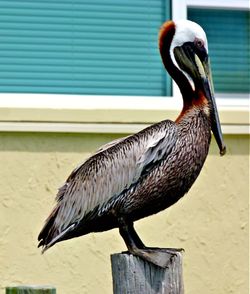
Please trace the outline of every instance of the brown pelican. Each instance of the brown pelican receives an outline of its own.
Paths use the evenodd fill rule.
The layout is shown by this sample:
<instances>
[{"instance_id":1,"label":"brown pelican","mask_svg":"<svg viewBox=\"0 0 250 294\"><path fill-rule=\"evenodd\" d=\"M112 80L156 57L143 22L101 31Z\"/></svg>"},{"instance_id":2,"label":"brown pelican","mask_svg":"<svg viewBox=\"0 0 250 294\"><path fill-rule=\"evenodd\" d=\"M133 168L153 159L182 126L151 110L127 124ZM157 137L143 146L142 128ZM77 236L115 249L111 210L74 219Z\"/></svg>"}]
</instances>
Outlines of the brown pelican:
<instances>
[{"instance_id":1,"label":"brown pelican","mask_svg":"<svg viewBox=\"0 0 250 294\"><path fill-rule=\"evenodd\" d=\"M167 208L177 202L191 187L200 172L208 153L212 130L220 151L220 155L224 155L226 148L223 141L220 123L215 102L208 55L208 46L205 33L199 25L186 19L178 22L169 21L163 24L159 34L159 48L163 63L166 69L178 85L183 97L183 108L176 121L165 120L155 124L133 135L116 140L102 147L92 156L74 170L60 189L56 197L57 203L39 235L38 239L44 251L56 243L68 239L84 235L93 232L99 232L117 228L125 242L130 253L141 257L159 266L164 266L160 252L146 247L140 239L133 226L133 222Z\"/></svg>"}]
</instances>

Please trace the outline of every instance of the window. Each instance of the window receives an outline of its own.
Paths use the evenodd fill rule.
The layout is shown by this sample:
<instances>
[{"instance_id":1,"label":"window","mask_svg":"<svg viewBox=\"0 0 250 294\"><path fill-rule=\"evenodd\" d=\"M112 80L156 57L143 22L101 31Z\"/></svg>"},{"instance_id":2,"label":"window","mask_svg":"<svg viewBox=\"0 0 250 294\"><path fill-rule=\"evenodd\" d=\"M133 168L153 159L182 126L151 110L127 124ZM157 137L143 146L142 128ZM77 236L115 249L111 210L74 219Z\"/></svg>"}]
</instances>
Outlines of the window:
<instances>
[{"instance_id":1,"label":"window","mask_svg":"<svg viewBox=\"0 0 250 294\"><path fill-rule=\"evenodd\" d=\"M25 93L40 93L108 95L171 96L171 83L161 63L157 43L158 30L163 21L170 18L170 0L131 0L127 1L105 0L82 1L78 0L24 1L12 0L14 1L0 1L0 20L1 24L0 41L0 92Z\"/></svg>"}]
</instances>

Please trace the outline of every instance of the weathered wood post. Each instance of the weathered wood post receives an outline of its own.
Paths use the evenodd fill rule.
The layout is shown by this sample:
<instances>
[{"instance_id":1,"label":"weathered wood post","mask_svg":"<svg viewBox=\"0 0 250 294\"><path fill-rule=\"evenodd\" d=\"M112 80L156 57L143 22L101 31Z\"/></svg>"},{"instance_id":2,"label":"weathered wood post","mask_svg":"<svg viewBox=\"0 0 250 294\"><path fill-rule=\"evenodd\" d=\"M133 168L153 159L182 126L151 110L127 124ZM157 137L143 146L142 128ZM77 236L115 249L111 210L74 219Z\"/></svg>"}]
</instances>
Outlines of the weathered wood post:
<instances>
[{"instance_id":1,"label":"weathered wood post","mask_svg":"<svg viewBox=\"0 0 250 294\"><path fill-rule=\"evenodd\" d=\"M34 286L29 285L27 286L19 286L7 287L6 290L6 294L56 294L56 289L52 286Z\"/></svg>"},{"instance_id":2,"label":"weathered wood post","mask_svg":"<svg viewBox=\"0 0 250 294\"><path fill-rule=\"evenodd\" d=\"M138 257L128 253L111 254L112 273L113 281L113 294L118 294L184 294L184 289L182 271L182 252L173 250L173 254L170 253L166 255L167 268L161 268Z\"/></svg>"}]
</instances>

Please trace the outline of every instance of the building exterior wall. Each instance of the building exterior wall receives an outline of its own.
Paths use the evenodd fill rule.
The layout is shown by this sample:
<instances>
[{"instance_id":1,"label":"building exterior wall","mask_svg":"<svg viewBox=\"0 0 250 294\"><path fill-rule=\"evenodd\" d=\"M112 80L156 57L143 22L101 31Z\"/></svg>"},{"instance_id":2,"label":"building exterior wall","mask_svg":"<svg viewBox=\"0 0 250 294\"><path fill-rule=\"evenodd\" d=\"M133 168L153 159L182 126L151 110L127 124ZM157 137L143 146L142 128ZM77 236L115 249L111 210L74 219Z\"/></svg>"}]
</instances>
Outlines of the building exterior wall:
<instances>
[{"instance_id":1,"label":"building exterior wall","mask_svg":"<svg viewBox=\"0 0 250 294\"><path fill-rule=\"evenodd\" d=\"M118 134L13 133L4 131L0 135L0 187L0 292L4 294L4 287L15 284L54 284L59 294L98 293L112 293L110 258L111 253L123 251L125 247L117 229L108 232L88 235L81 238L66 241L56 245L42 256L37 248L37 236L54 203L54 195L73 168L92 153L101 145L120 136ZM204 167L198 179L188 194L174 206L163 212L137 222L136 227L140 235L147 245L154 246L184 248L184 271L185 293L190 294L198 293L209 294L248 294L248 205L249 179L249 135L226 135L225 139L228 149L227 155L221 158L214 140Z\"/></svg>"},{"instance_id":2,"label":"building exterior wall","mask_svg":"<svg viewBox=\"0 0 250 294\"><path fill-rule=\"evenodd\" d=\"M4 293L5 286L16 284L52 284L56 286L59 294L111 293L112 286L109 254L125 250L125 246L117 230L87 236L58 244L42 256L37 248L37 236L54 203L54 197L58 188L77 164L85 159L101 145L111 140L137 130L146 125L167 118L175 118L178 114L180 93L176 86L165 73L158 51L157 35L162 22L170 18L176 20L187 17L202 24L207 32L215 83L215 92L221 92L217 102L223 131L228 149L227 156L220 158L214 141L202 172L189 194L168 210L137 222L135 227L146 244L153 246L185 248L184 265L185 294L248 294L248 204L249 182L249 134L249 114L248 95L249 49L248 40L249 4L247 0L236 1L190 0L127 1L122 3L112 0L106 2L96 1L86 4L81 1L0 1L1 18L0 93L0 292Z\"/></svg>"}]
</instances>

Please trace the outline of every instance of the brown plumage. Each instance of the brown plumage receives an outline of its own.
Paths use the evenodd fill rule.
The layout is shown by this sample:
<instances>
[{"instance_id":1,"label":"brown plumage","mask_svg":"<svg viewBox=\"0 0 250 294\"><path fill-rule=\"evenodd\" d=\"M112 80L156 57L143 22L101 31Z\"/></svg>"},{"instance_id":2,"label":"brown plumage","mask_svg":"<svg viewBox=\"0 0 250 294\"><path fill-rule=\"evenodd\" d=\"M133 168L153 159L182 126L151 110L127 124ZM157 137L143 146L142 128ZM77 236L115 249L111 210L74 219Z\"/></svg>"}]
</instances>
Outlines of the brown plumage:
<instances>
[{"instance_id":1,"label":"brown plumage","mask_svg":"<svg viewBox=\"0 0 250 294\"><path fill-rule=\"evenodd\" d=\"M207 43L205 33L197 24L187 21L174 22L170 21L164 24L159 34L159 47L164 65L179 87L183 97L183 110L175 122L166 120L153 125L136 134L116 140L102 147L91 157L73 171L65 183L59 190L56 198L57 204L45 224L38 238L45 251L57 242L89 233L103 231L118 227L129 251L160 266L165 266L161 260L161 255L145 247L133 228L133 222L139 219L158 212L170 206L179 200L190 188L199 174L208 153L211 136L211 130L213 131L221 153L225 153L217 111L213 95L213 90L209 67Z\"/></svg>"}]
</instances>

